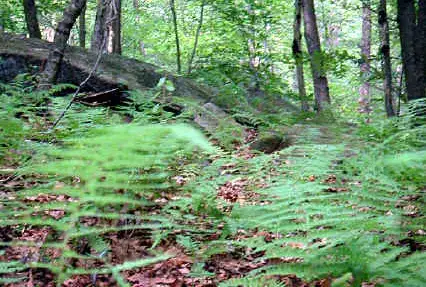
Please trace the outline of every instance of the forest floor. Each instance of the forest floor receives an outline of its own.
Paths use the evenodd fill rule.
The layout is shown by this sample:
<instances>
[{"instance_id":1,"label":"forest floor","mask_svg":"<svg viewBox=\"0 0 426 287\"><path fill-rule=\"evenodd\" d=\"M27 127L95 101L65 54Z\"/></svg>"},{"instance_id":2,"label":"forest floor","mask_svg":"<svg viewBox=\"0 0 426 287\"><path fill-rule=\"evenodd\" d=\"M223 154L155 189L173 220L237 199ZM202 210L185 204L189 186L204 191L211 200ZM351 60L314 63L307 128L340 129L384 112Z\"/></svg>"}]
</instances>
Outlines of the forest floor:
<instances>
[{"instance_id":1,"label":"forest floor","mask_svg":"<svg viewBox=\"0 0 426 287\"><path fill-rule=\"evenodd\" d=\"M425 244L417 238L424 238L425 231L418 227L424 223L423 203L424 189L416 189L411 192L391 194L392 200L380 194L383 202L379 205L374 198L356 203L354 199L362 188L364 178L347 173L347 169L341 167L344 162L358 156L363 143L355 141L348 131L337 133L330 127L313 125L303 125L303 133L290 148L269 155L250 150L248 144L257 138L257 130L249 129L244 144L236 146L234 150L201 159L202 164L196 166L190 161L184 162L175 167L173 179L176 186L150 198L152 205L145 211L149 217L173 217L174 222L180 222L180 226L174 229L150 231L146 230L127 230L105 234L103 239L109 246L107 257L109 264L115 265L138 259L165 255L169 258L143 267L121 272L121 276L133 287L158 286L291 286L295 287L308 286L329 287L338 278L342 277L350 285L358 275L351 265L343 274L334 275L331 271L307 276L303 281L296 271L280 271L281 266L292 266L305 261L303 252L329 246L332 238L350 233L351 221L357 222L371 220L371 232L384 232L377 229L381 225L379 218L391 217L397 213L401 213L404 221L417 224L404 231L401 238L390 234L388 239L391 244L405 249L404 257L426 249ZM51 234L49 227L25 226L2 226L0 242L32 242L32 247L6 244L0 256L0 261L47 262L60 256L54 248L44 248L43 244ZM30 188L38 183L16 175L15 169L19 167L5 165L2 169L1 181L2 187L1 196L12 201L21 190ZM23 282L9 283L8 287L55 286L53 272L43 268L32 268L18 271L13 276L26 278ZM72 275L62 285L71 287L100 286L119 286L110 274ZM71 201L71 197L39 194L25 199L35 205ZM102 266L103 262L100 258L76 258L70 265L76 268L90 269ZM93 254L93 249L83 237L76 245L78 254ZM363 287L380 286L380 277L366 278L361 279ZM65 212L59 208L47 212L46 217L56 220L64 218ZM97 226L99 218L85 218L83 224L87 226ZM186 201L191 202L188 210L179 210L179 203ZM210 214L196 210L198 205L212 210ZM126 224L121 220L111 220L111 224ZM62 189L62 183L57 181L55 188ZM288 188L294 190L290 194L281 190ZM315 272L313 265L306 273Z\"/></svg>"}]
</instances>

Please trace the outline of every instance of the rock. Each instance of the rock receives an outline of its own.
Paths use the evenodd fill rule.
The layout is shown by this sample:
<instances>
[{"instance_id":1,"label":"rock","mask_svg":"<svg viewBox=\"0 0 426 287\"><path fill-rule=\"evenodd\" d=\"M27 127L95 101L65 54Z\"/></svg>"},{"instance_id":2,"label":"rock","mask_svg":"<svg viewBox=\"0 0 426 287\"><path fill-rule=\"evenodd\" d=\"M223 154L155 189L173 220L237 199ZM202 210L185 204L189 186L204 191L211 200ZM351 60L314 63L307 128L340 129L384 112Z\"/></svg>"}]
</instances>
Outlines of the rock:
<instances>
[{"instance_id":1,"label":"rock","mask_svg":"<svg viewBox=\"0 0 426 287\"><path fill-rule=\"evenodd\" d=\"M220 108L214 104L209 102L203 105L201 110L195 115L194 120L198 125L208 132L212 134L218 129L221 124L221 122L225 121L232 125L239 126L239 124L234 120L224 111Z\"/></svg>"},{"instance_id":2,"label":"rock","mask_svg":"<svg viewBox=\"0 0 426 287\"><path fill-rule=\"evenodd\" d=\"M118 88L118 92L114 93L118 97L130 90L144 90L155 89L161 78L166 78L173 83L173 95L192 99L200 103L205 103L214 95L212 90L190 79L174 75L154 65L117 55L103 55L97 70L83 88L81 92L101 93ZM0 81L6 82L11 81L17 74L28 73L34 74L40 72L44 67L53 44L39 39L26 39L13 34L0 34ZM92 70L97 58L97 54L78 47L67 46L58 76L58 83L67 83L77 85L84 81Z\"/></svg>"},{"instance_id":3,"label":"rock","mask_svg":"<svg viewBox=\"0 0 426 287\"><path fill-rule=\"evenodd\" d=\"M231 149L235 144L239 144L243 143L245 135L245 130L243 126L238 123L228 114L219 107L210 102L203 105L201 109L195 114L194 118L194 122L196 123L203 129L210 134L211 134L214 139L218 140L223 147Z\"/></svg>"},{"instance_id":4,"label":"rock","mask_svg":"<svg viewBox=\"0 0 426 287\"><path fill-rule=\"evenodd\" d=\"M274 132L268 132L264 133L261 133L256 140L251 143L250 145L250 149L260 151L266 153L272 153L274 152L290 146L291 145L290 140Z\"/></svg>"}]
</instances>

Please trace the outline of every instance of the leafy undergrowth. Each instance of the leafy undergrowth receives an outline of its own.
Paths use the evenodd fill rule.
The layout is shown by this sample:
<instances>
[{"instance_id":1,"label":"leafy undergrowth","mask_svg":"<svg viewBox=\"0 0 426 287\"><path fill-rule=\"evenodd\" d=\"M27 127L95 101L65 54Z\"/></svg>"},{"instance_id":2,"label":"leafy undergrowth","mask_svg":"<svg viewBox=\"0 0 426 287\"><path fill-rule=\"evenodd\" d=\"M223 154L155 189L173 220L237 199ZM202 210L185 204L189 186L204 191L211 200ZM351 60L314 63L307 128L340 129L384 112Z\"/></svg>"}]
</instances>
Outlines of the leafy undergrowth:
<instances>
[{"instance_id":1,"label":"leafy undergrowth","mask_svg":"<svg viewBox=\"0 0 426 287\"><path fill-rule=\"evenodd\" d=\"M162 112L160 106L146 105L140 113L132 114L135 123L124 124L120 113L101 108L89 110L78 105L52 133L45 133L42 125L50 125L49 116L12 103L10 95L4 95L3 104L11 108L0 115L8 135L2 139L1 214L0 282L6 286L326 286L422 286L425 281L425 257L424 205L426 154L426 128L421 126L407 130L403 119L391 123L355 128L336 126L319 126L304 122L297 127L299 132L291 147L268 155L250 150L248 146L257 137L254 130L248 130L245 143L228 152L214 147L194 128L178 123L186 121ZM62 100L56 99L49 108L60 106Z\"/></svg>"}]
</instances>

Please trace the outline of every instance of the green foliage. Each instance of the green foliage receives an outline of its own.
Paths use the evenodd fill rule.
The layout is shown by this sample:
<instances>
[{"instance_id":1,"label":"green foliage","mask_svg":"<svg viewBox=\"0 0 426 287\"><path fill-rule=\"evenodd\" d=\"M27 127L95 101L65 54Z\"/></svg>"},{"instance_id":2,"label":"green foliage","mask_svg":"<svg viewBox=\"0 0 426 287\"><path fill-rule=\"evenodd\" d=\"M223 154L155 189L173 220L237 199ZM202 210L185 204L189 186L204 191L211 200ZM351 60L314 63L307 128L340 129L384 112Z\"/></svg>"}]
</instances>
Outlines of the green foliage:
<instances>
[{"instance_id":1,"label":"green foliage","mask_svg":"<svg viewBox=\"0 0 426 287\"><path fill-rule=\"evenodd\" d=\"M10 275L17 272L22 271L27 268L20 262L18 261L5 262L1 262L0 260L0 284L5 284L18 282L23 280L25 278L21 278L13 276L8 277L5 275ZM4 252L1 252L0 255L4 255Z\"/></svg>"},{"instance_id":2,"label":"green foliage","mask_svg":"<svg viewBox=\"0 0 426 287\"><path fill-rule=\"evenodd\" d=\"M226 222L221 239L207 244L220 254L229 249L243 250L241 256L264 254L256 260L283 262L269 265L254 271L243 279L225 281L221 286L276 286L274 282L268 282L272 277L293 274L307 281L330 277L334 279L334 286L360 286L362 282L374 282L379 286L418 286L423 279L422 253L413 253L398 242L405 238L407 232L421 229L422 216L416 220L411 220L405 208L401 208L401 198L416 194L415 186L421 186L421 182L409 177L401 181L400 171L421 175L424 184L424 169L423 152L414 152L412 144L410 152L402 153L393 161L394 156L378 153L376 145L361 151L364 145L354 146L347 138L348 146L331 142L332 132L306 126L303 133L298 135L295 146L282 151L279 155L259 157L240 162L236 160L216 162L204 172L206 178L221 166L230 165L235 166L222 176L216 178L209 183L218 186L243 174L249 179L266 177L271 171L281 175L269 182L270 187L254 189L265 204L231 204L231 210L220 217ZM241 230L249 232L263 231L274 236L273 241L257 237L235 240L234 236ZM386 150L392 150L394 142L385 140ZM362 153L367 156L345 157L347 153ZM425 128L420 127L407 133L417 134ZM337 179L335 183L327 181L330 176ZM214 206L213 199L206 199L210 206ZM412 180L410 189L404 184ZM197 199L193 206L199 206ZM203 189L208 189L204 183ZM219 201L217 205L225 204Z\"/></svg>"},{"instance_id":3,"label":"green foliage","mask_svg":"<svg viewBox=\"0 0 426 287\"><path fill-rule=\"evenodd\" d=\"M40 252L44 252L44 248L53 246L60 251L60 256L44 263L31 261L30 266L47 268L58 275L58 280L62 282L74 274L101 274L110 273L114 275L118 272L139 267L166 259L167 255L111 266L108 262L108 257L95 255L109 253L108 234L128 230L170 230L178 226L173 218L149 216L148 209L152 204L147 199L172 186L168 167L176 151L183 150L191 153L195 150L212 150L201 134L186 126L160 126L116 125L109 127L93 129L83 137L67 138L61 148L49 146L39 151L37 158L29 165L21 170L21 174L29 178L36 176L41 182L31 189L20 192L18 199L11 201L3 201L3 216L2 226L23 226L30 225L50 228L57 235L43 242ZM70 264L74 257L86 260L97 258L103 262L103 268L74 269ZM65 198L67 203L58 201L34 203L27 198L36 197L41 193L56 198ZM84 238L88 239L91 250L89 254L79 254L78 244L70 244ZM50 216L58 209L63 210L64 214L55 220ZM88 225L87 219L97 223ZM25 245L29 243L23 241L18 243Z\"/></svg>"},{"instance_id":4,"label":"green foliage","mask_svg":"<svg viewBox=\"0 0 426 287\"><path fill-rule=\"evenodd\" d=\"M0 161L3 161L5 157L6 157L18 149L22 143L23 137L24 135L22 122L11 115L6 111L1 111L0 114ZM0 100L3 104L2 97L1 96Z\"/></svg>"},{"instance_id":5,"label":"green foliage","mask_svg":"<svg viewBox=\"0 0 426 287\"><path fill-rule=\"evenodd\" d=\"M74 275L93 274L112 274L119 286L129 286L122 272L166 260L174 254L159 255L157 248L167 241L178 246L194 259L190 276L205 278L217 275L206 270L212 256L224 254L267 264L237 278L222 282L220 286L285 286L278 278L293 274L308 282L330 277L333 286L360 286L368 282L381 286L421 286L425 283L424 192L426 177L426 129L422 115L423 101L401 104L401 117L383 121L382 77L379 59L373 55L370 75L360 77L359 44L361 29L360 13L361 1L317 1L316 7L322 50L312 60L328 75L333 103L329 112L318 117L310 113L293 115L282 107L297 100L292 45L293 1L264 0L176 1L183 64L188 62L193 46L201 2L205 2L205 16L196 53L192 79L212 86L215 91L210 100L227 110L234 119L261 132L273 130L294 137L294 146L274 154L245 158L233 151L236 143L243 148L237 152L245 154L242 129L229 123L229 118L219 120L218 129L210 136L228 151L209 158L202 151L214 151L200 133L186 125L175 124L190 121L199 110L199 103L182 98L170 98L176 87L164 76L152 90L130 92L132 102L127 106L115 108L91 108L75 103L54 131L46 132L54 119L69 101L69 97L57 97L76 87L62 83L45 92L35 91L36 82L31 74L19 75L12 84L0 84L0 163L6 167L22 165L19 170L1 177L7 189L0 201L1 227L12 227L20 231L47 229L50 236L37 243L20 239L1 243L2 248L22 248L28 251L22 261L0 262L0 285L23 279L13 275L32 267L46 268L56 274L58 284ZM175 46L169 1L157 0L134 7L135 1L122 1L123 54L159 65L170 70L175 69ZM134 233L150 241L147 257L117 262L112 259L114 236ZM0 8L0 27L7 32L26 33L21 2L10 0ZM53 27L61 15L66 0L36 1L42 30ZM233 203L218 196L218 191L224 184L243 179L248 181L244 191L256 196ZM360 86L367 78L371 85L371 114L359 115L356 100ZM96 1L89 1L86 15L89 40L94 26ZM176 102L185 107L182 114L167 113L167 106ZM312 82L306 50L303 47L306 83ZM399 65L399 49L391 49L393 66ZM76 44L78 30L75 24L69 43ZM14 194L15 177L25 188ZM308 83L306 91L313 105L313 87ZM399 42L391 28L392 47ZM406 97L402 84L398 91L402 100ZM400 72L394 72L394 83L401 78ZM373 38L372 50L377 50L377 38ZM395 5L391 4L391 13L395 14ZM122 122L133 120L129 126Z\"/></svg>"}]
</instances>

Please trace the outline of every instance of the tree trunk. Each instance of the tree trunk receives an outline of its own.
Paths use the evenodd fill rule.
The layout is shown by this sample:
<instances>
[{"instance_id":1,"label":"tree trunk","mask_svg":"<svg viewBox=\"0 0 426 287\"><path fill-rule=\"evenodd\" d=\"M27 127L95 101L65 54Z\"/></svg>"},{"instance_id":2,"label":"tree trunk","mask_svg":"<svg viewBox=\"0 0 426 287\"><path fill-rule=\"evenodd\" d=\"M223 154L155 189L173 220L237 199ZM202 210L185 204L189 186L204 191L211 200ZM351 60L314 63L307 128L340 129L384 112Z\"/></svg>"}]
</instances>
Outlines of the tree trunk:
<instances>
[{"instance_id":1,"label":"tree trunk","mask_svg":"<svg viewBox=\"0 0 426 287\"><path fill-rule=\"evenodd\" d=\"M139 9L139 0L133 0L133 6L135 9Z\"/></svg>"},{"instance_id":2,"label":"tree trunk","mask_svg":"<svg viewBox=\"0 0 426 287\"><path fill-rule=\"evenodd\" d=\"M86 0L71 0L68 6L65 10L62 19L58 24L55 32L54 43L51 50L50 50L47 62L46 67L41 76L39 85L38 89L48 89L51 85L55 83L57 78L59 69L61 64L70 34L71 30L77 19L86 5Z\"/></svg>"},{"instance_id":3,"label":"tree trunk","mask_svg":"<svg viewBox=\"0 0 426 287\"><path fill-rule=\"evenodd\" d=\"M296 67L296 75L298 91L301 104L302 111L309 111L309 105L307 100L306 93L304 78L303 60L302 45L301 25L302 17L302 5L301 0L295 0L295 16L293 29L294 35L293 43L292 47L293 55L295 59Z\"/></svg>"},{"instance_id":4,"label":"tree trunk","mask_svg":"<svg viewBox=\"0 0 426 287\"><path fill-rule=\"evenodd\" d=\"M170 0L170 7L172 14L174 30L175 35L176 49L177 70L178 73L181 73L181 57L180 44L178 32L178 28L176 11L175 4L175 0Z\"/></svg>"},{"instance_id":5,"label":"tree trunk","mask_svg":"<svg viewBox=\"0 0 426 287\"><path fill-rule=\"evenodd\" d=\"M382 67L384 74L384 95L385 107L388 118L395 116L395 108L393 96L392 79L392 70L390 52L390 44L389 27L387 13L387 0L380 0L378 15L378 21L380 32L380 51L382 58Z\"/></svg>"},{"instance_id":6,"label":"tree trunk","mask_svg":"<svg viewBox=\"0 0 426 287\"><path fill-rule=\"evenodd\" d=\"M86 46L86 20L85 16L86 12L86 7L84 7L79 17L79 43L80 47L85 48Z\"/></svg>"},{"instance_id":7,"label":"tree trunk","mask_svg":"<svg viewBox=\"0 0 426 287\"><path fill-rule=\"evenodd\" d=\"M108 11L108 6L111 1L112 0L98 0L98 2L95 22L93 34L92 34L90 50L97 53L102 47L105 40L108 35L107 27L105 26L109 23L107 23Z\"/></svg>"},{"instance_id":8,"label":"tree trunk","mask_svg":"<svg viewBox=\"0 0 426 287\"><path fill-rule=\"evenodd\" d=\"M109 53L120 54L122 53L121 40L121 0L112 0L108 9L109 11L109 19L111 19L111 25L107 25L108 27L108 34L109 44L108 43L109 50L108 48Z\"/></svg>"},{"instance_id":9,"label":"tree trunk","mask_svg":"<svg viewBox=\"0 0 426 287\"><path fill-rule=\"evenodd\" d=\"M41 39L41 34L37 17L37 9L34 0L23 0L24 11L27 28L30 38L36 38Z\"/></svg>"},{"instance_id":10,"label":"tree trunk","mask_svg":"<svg viewBox=\"0 0 426 287\"><path fill-rule=\"evenodd\" d=\"M310 57L311 67L314 84L315 102L317 112L320 112L326 108L330 104L330 100L328 82L325 72L323 63L323 59L316 18L315 12L314 1L312 0L302 0L302 5L305 28L305 37Z\"/></svg>"},{"instance_id":11,"label":"tree trunk","mask_svg":"<svg viewBox=\"0 0 426 287\"><path fill-rule=\"evenodd\" d=\"M369 0L363 1L362 14L362 29L361 52L361 64L360 68L361 72L361 76L363 83L359 90L360 97L358 101L360 106L359 110L360 112L369 114L371 112L370 101L370 82L369 80L371 68L370 66L371 48L371 4Z\"/></svg>"},{"instance_id":12,"label":"tree trunk","mask_svg":"<svg viewBox=\"0 0 426 287\"><path fill-rule=\"evenodd\" d=\"M203 23L204 12L204 8L206 3L206 0L203 0L201 5L200 16L198 25L196 33L195 38L193 49L188 63L188 69L187 74L190 74L192 70L192 67L193 61L195 57L198 43L199 37Z\"/></svg>"},{"instance_id":13,"label":"tree trunk","mask_svg":"<svg viewBox=\"0 0 426 287\"><path fill-rule=\"evenodd\" d=\"M421 60L424 56L425 51L419 51L418 47L422 44L416 45L416 41L420 40L421 35L425 35L419 29L418 25L416 23L416 9L414 0L398 0L398 19L400 35L403 63L405 74L407 92L409 100L424 98L425 94L424 87L424 67ZM424 0L420 0L421 7L425 6ZM423 17L418 17L423 19Z\"/></svg>"},{"instance_id":14,"label":"tree trunk","mask_svg":"<svg viewBox=\"0 0 426 287\"><path fill-rule=\"evenodd\" d=\"M420 82L423 83L423 97L426 97L426 90L425 92L426 86L426 0L419 0L418 22L417 25L417 53L420 75L421 75Z\"/></svg>"}]
</instances>

